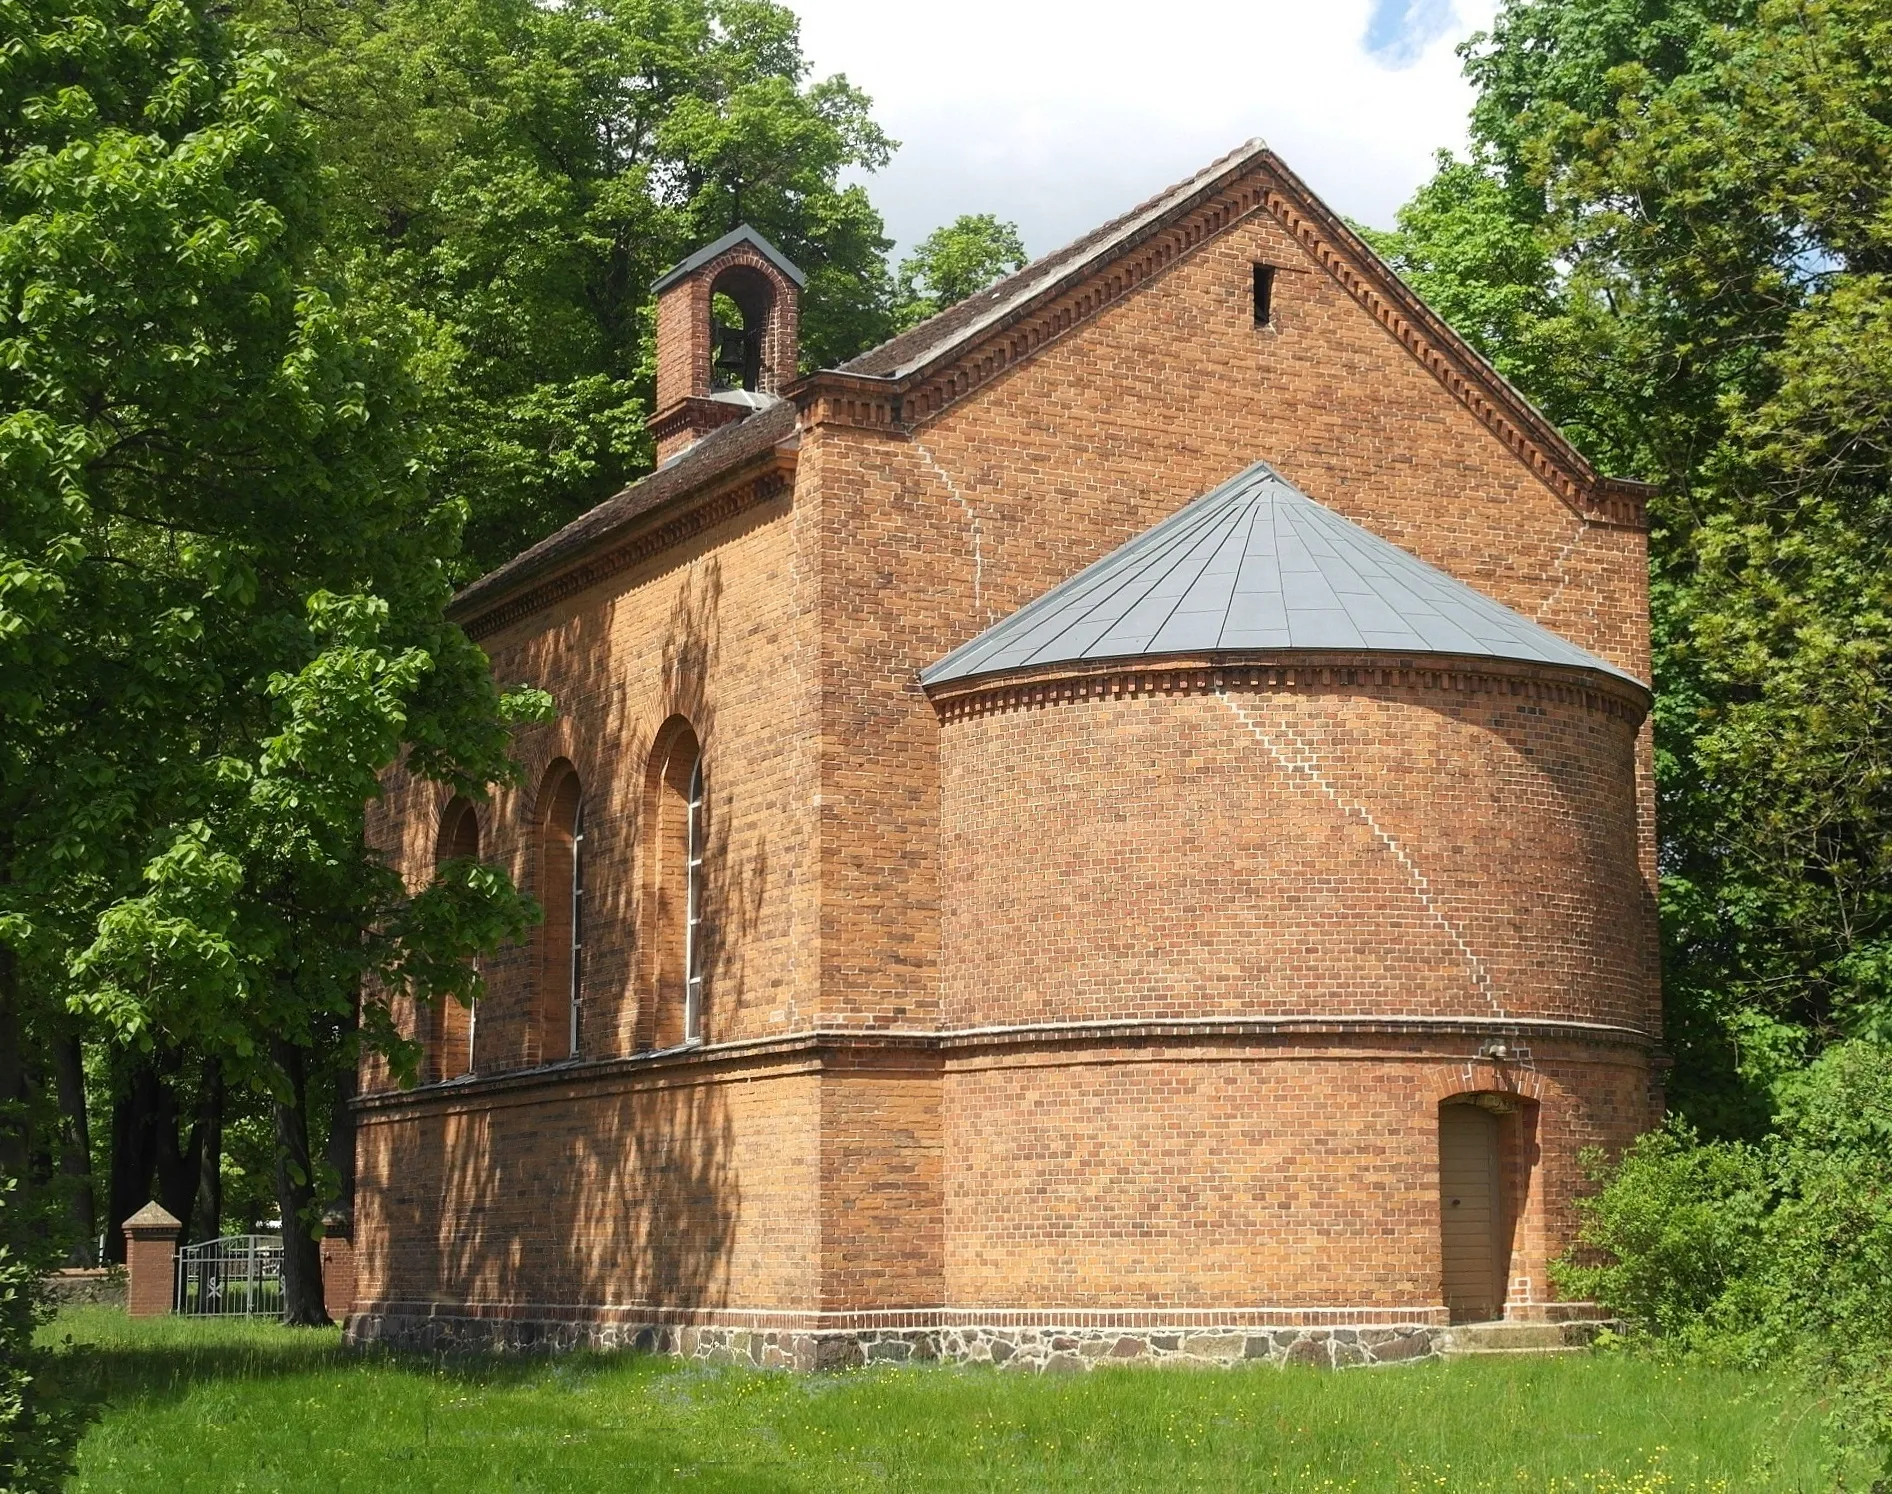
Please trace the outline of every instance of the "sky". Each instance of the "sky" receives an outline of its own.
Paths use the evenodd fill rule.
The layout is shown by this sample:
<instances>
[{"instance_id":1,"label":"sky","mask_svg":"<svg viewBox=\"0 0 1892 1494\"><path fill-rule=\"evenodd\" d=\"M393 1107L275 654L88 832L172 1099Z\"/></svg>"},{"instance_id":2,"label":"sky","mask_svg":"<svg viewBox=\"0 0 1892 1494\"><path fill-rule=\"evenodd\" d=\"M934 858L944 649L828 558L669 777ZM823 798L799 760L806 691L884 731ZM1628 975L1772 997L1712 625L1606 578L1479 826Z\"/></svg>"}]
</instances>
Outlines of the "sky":
<instances>
[{"instance_id":1,"label":"sky","mask_svg":"<svg viewBox=\"0 0 1892 1494\"><path fill-rule=\"evenodd\" d=\"M889 167L864 179L900 252L961 213L991 212L1017 223L1034 258L1060 246L1193 172L1249 138L1260 136L1337 211L1376 226L1390 226L1398 206L1428 174L1437 149L1461 147L1471 97L1453 47L1492 19L1494 0L1297 0L931 0L788 0L802 19L803 48L818 77L841 72L873 98L875 118L901 146Z\"/></svg>"}]
</instances>

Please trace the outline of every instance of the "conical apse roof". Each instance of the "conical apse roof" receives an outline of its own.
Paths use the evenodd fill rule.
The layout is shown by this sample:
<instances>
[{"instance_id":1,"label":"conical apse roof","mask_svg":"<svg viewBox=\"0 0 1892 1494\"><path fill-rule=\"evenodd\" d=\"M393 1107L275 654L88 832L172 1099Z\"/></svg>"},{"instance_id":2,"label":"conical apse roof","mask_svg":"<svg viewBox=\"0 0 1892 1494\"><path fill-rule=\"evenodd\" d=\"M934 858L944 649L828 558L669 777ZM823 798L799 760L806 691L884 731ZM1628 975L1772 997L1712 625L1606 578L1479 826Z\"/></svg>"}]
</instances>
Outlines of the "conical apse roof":
<instances>
[{"instance_id":1,"label":"conical apse roof","mask_svg":"<svg viewBox=\"0 0 1892 1494\"><path fill-rule=\"evenodd\" d=\"M981 634L921 673L926 686L993 673L1085 661L1237 651L1394 651L1549 663L1594 670L1632 681L1634 677L1321 505L1295 488L1265 463L1257 463Z\"/></svg>"}]
</instances>

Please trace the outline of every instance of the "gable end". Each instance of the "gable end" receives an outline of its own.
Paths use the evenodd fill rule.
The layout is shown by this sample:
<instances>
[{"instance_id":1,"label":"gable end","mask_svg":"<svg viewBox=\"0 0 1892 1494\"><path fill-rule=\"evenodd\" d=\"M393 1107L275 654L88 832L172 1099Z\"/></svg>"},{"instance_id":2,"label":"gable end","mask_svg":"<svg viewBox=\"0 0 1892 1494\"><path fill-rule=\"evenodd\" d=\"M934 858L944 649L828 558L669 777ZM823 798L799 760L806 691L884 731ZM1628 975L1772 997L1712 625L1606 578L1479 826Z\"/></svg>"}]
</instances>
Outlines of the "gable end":
<instances>
[{"instance_id":1,"label":"gable end","mask_svg":"<svg viewBox=\"0 0 1892 1494\"><path fill-rule=\"evenodd\" d=\"M1100 231L1098 247L1003 310L1007 284L1043 278L1041 269L1029 267L977 297L994 310L950 308L938 320L964 323L941 340L924 336L925 324L885 347L886 355L917 348L923 361L899 370L897 357L869 353L843 369L818 372L786 388L811 425L828 423L907 434L1142 288L1205 242L1264 209L1459 402L1568 506L1589 523L1644 529L1649 485L1601 476L1543 415L1444 322L1270 151L1259 146L1236 154L1150 208L1133 211L1117 234Z\"/></svg>"}]
</instances>

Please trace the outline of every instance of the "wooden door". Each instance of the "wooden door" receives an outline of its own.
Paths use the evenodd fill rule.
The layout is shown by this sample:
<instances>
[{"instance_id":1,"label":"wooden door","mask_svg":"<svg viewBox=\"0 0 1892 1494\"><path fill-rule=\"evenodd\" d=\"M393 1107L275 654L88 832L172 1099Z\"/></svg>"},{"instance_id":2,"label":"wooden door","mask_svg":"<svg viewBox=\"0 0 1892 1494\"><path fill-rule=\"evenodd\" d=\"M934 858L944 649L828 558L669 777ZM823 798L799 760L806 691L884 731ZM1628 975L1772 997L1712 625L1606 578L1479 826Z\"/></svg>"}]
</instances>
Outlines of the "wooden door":
<instances>
[{"instance_id":1,"label":"wooden door","mask_svg":"<svg viewBox=\"0 0 1892 1494\"><path fill-rule=\"evenodd\" d=\"M1445 1300L1452 1322L1488 1321L1502 1316L1508 1261L1501 1259L1503 1204L1499 1175L1499 1124L1497 1118L1477 1105L1448 1103L1439 1109L1443 1284Z\"/></svg>"}]
</instances>

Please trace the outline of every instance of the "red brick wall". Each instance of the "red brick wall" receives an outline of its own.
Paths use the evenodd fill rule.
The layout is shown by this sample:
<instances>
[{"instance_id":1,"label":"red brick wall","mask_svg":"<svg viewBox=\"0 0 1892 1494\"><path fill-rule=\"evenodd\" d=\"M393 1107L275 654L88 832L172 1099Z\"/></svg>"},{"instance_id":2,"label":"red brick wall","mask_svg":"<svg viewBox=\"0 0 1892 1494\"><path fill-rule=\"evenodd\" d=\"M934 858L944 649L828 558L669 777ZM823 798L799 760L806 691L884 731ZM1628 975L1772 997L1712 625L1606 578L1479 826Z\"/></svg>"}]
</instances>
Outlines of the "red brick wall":
<instances>
[{"instance_id":1,"label":"red brick wall","mask_svg":"<svg viewBox=\"0 0 1892 1494\"><path fill-rule=\"evenodd\" d=\"M1649 656L1644 534L1581 520L1265 214L1257 213L1195 249L1135 295L1104 311L905 438L842 424L820 424L804 440L802 466L821 506L822 771L822 997L828 1020L879 1023L929 1020L939 999L939 891L933 856L942 828L934 771L940 730L916 671L1257 459L1266 459L1317 500L1645 679ZM1653 895L1653 801L1645 727L1639 770L1639 879ZM1277 264L1273 326L1252 325L1252 264ZM1643 1023L1660 1022L1654 980L1642 992Z\"/></svg>"},{"instance_id":2,"label":"red brick wall","mask_svg":"<svg viewBox=\"0 0 1892 1494\"><path fill-rule=\"evenodd\" d=\"M365 1113L359 1139L360 1175L355 1233L361 1312L389 1305L514 1306L811 1307L819 1255L819 1098L813 1077L788 1070L726 1065L712 1074L677 1066L466 1097L438 1097Z\"/></svg>"},{"instance_id":3,"label":"red brick wall","mask_svg":"<svg viewBox=\"0 0 1892 1494\"><path fill-rule=\"evenodd\" d=\"M1437 1116L1440 1093L1456 1090L1455 1068L1430 1057L1421 1044L1382 1038L1339 1046L1161 1042L1067 1045L1054 1059L1032 1050L949 1063L945 1087L947 1296L959 1308L1410 1307L1441 1302ZM1581 1146L1624 1144L1646 1121L1646 1065L1640 1055L1571 1046L1535 1061L1540 1162L1523 1203L1512 1270L1514 1303L1547 1301L1543 1263L1568 1235Z\"/></svg>"},{"instance_id":4,"label":"red brick wall","mask_svg":"<svg viewBox=\"0 0 1892 1494\"><path fill-rule=\"evenodd\" d=\"M800 1031L814 1007L812 835L814 748L812 599L806 525L787 498L772 501L599 592L579 596L486 644L500 680L540 683L556 696L560 720L519 734L524 788L503 790L480 809L482 853L535 896L543 892L538 792L554 762L569 761L578 772L585 812L585 939L580 1056L602 1057L632 1053L655 993L651 960L635 956L650 891L642 876L653 747L664 724L681 715L702 743L707 795L709 926L704 1028L711 1042ZM478 1005L474 1053L479 1073L493 1073L539 1061L531 1036L543 984L563 981L568 965L535 957L548 935L543 926L525 942L482 960L487 993ZM416 884L429 875L444 791L396 776L370 830Z\"/></svg>"},{"instance_id":5,"label":"red brick wall","mask_svg":"<svg viewBox=\"0 0 1892 1494\"><path fill-rule=\"evenodd\" d=\"M1375 683L1326 683L1151 693L994 710L948 723L941 738L944 1019L947 1025L1213 1016L1378 1015L1550 1018L1644 1027L1652 908L1636 875L1635 742L1640 713L1601 693L1554 685L1523 670L1456 676L1458 689L1381 668Z\"/></svg>"}]
</instances>

